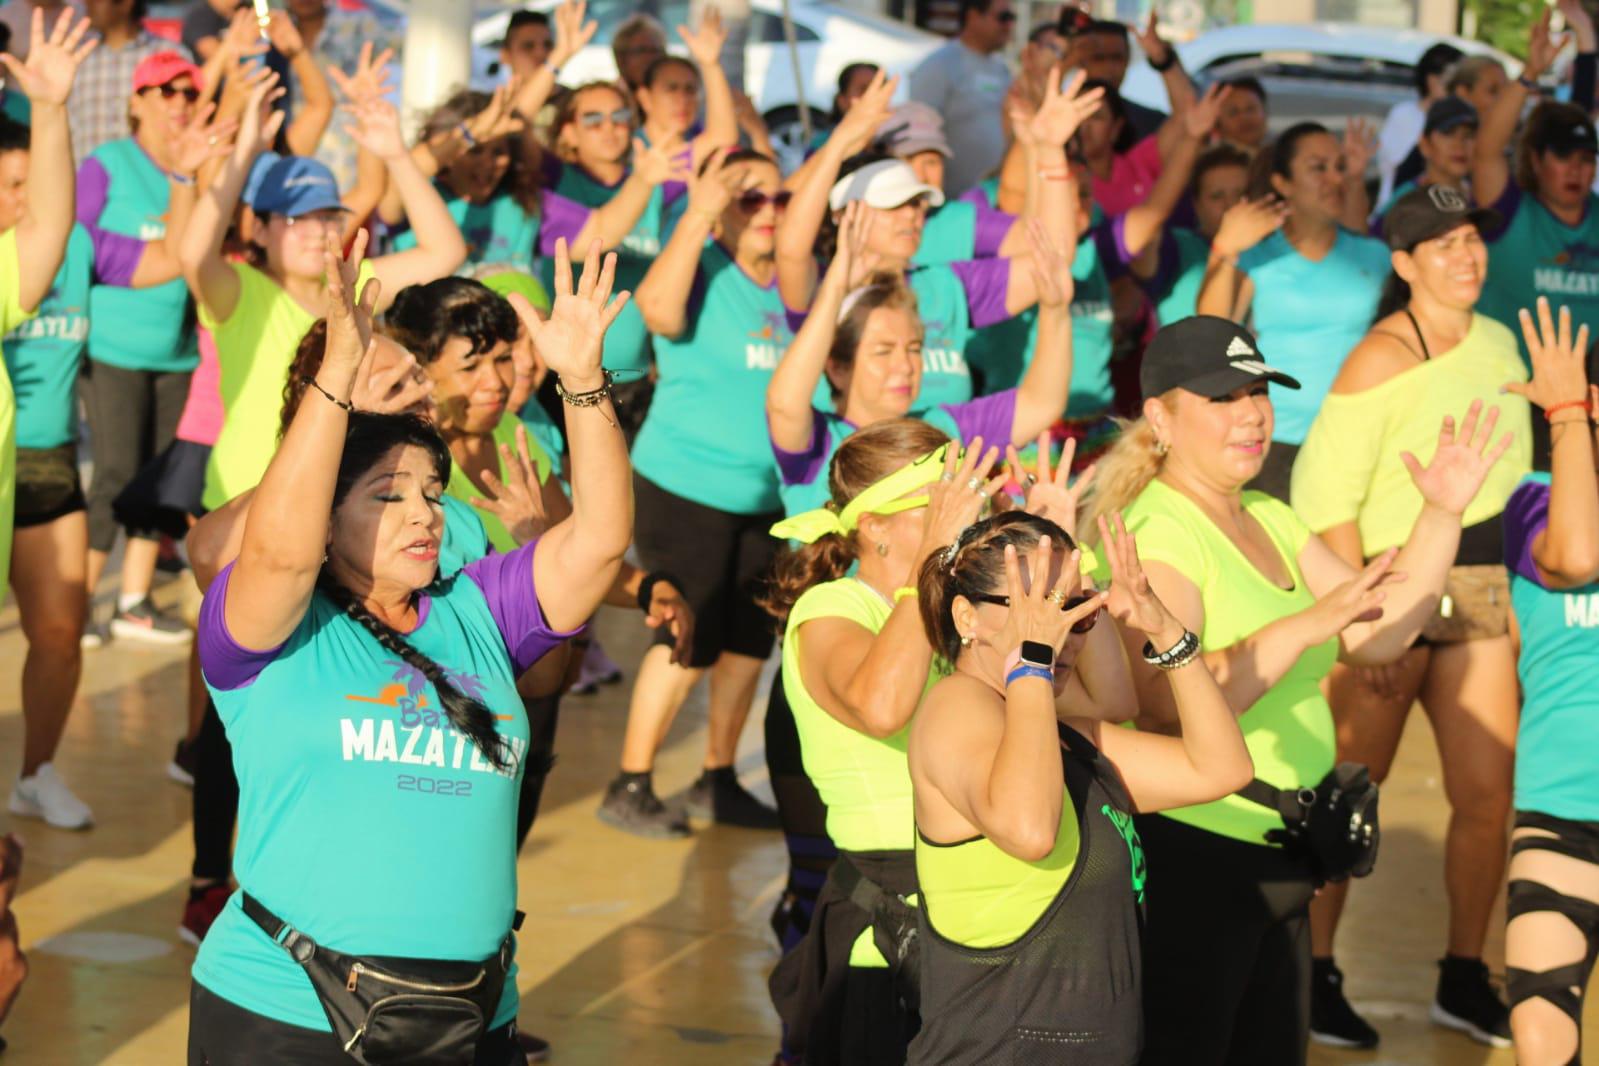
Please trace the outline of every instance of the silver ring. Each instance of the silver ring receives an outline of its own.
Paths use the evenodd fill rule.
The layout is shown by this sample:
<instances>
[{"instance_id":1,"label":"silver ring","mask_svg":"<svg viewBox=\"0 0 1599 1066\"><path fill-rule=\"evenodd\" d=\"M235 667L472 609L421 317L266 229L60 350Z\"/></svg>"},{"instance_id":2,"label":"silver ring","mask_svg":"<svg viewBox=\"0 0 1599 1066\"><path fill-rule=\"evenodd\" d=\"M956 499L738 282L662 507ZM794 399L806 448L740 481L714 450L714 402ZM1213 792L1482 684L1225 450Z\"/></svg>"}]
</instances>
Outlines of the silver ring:
<instances>
[{"instance_id":1,"label":"silver ring","mask_svg":"<svg viewBox=\"0 0 1599 1066\"><path fill-rule=\"evenodd\" d=\"M954 474L947 472L941 474L939 481L944 482L952 482L954 479Z\"/></svg>"},{"instance_id":2,"label":"silver ring","mask_svg":"<svg viewBox=\"0 0 1599 1066\"><path fill-rule=\"evenodd\" d=\"M1026 487L1030 488L1038 483L1038 479L1035 474L1029 472L1025 474L1025 483Z\"/></svg>"},{"instance_id":3,"label":"silver ring","mask_svg":"<svg viewBox=\"0 0 1599 1066\"><path fill-rule=\"evenodd\" d=\"M208 137L208 145L213 146L217 145L219 139L215 136Z\"/></svg>"},{"instance_id":4,"label":"silver ring","mask_svg":"<svg viewBox=\"0 0 1599 1066\"><path fill-rule=\"evenodd\" d=\"M970 478L967 483L968 489L974 492L980 492L984 483L983 479L975 476Z\"/></svg>"}]
</instances>

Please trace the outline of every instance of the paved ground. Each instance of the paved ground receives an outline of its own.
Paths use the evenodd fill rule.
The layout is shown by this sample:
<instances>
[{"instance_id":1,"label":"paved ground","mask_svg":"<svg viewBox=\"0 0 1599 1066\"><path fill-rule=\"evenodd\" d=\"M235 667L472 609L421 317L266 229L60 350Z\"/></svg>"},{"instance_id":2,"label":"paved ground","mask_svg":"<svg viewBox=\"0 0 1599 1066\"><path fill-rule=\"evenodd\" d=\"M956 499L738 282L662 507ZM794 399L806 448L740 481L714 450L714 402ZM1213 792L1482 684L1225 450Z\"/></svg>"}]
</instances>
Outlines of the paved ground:
<instances>
[{"instance_id":1,"label":"paved ground","mask_svg":"<svg viewBox=\"0 0 1599 1066\"><path fill-rule=\"evenodd\" d=\"M770 1060L776 1027L763 982L777 954L765 920L782 882L785 856L777 835L732 830L704 831L689 841L651 842L626 837L596 822L592 809L613 769L626 703L626 684L564 705L558 765L546 794L544 811L520 863L520 905L529 913L521 948L522 1023L555 1042L558 1062L580 1066L766 1063ZM88 653L85 683L58 762L64 775L95 809L100 824L88 833L68 834L32 822L17 825L29 846L17 913L35 972L3 1030L12 1047L0 1062L22 1064L169 1064L183 1061L190 950L175 938L190 859L190 793L164 777L163 767L182 728L186 653L115 647ZM1376 1054L1316 1052L1315 1065L1510 1066L1509 1052L1489 1053L1457 1036L1432 1030L1424 1019L1445 926L1439 843L1446 816L1429 732L1416 714L1384 800L1384 862L1353 897L1341 952L1352 997L1385 1032L1385 1046ZM0 607L0 776L8 790L22 744L16 681L23 651L13 606ZM674 728L656 776L663 790L685 788L696 772L703 738L703 699L695 700ZM636 613L613 612L598 627L617 661L634 662L643 644ZM750 728L739 763L752 787L767 795L756 728ZM1502 936L1494 936L1488 960L1497 973L1502 965Z\"/></svg>"}]
</instances>

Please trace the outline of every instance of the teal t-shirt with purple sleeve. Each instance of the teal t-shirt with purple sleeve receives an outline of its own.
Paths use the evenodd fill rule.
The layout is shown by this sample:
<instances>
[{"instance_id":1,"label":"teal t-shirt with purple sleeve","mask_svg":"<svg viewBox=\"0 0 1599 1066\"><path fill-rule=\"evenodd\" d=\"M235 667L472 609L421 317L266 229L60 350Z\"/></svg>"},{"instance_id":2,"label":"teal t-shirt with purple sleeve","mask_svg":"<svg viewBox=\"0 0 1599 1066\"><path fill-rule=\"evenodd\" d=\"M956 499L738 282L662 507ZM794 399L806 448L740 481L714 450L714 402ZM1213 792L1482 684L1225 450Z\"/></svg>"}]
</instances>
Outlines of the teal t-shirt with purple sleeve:
<instances>
[{"instance_id":1,"label":"teal t-shirt with purple sleeve","mask_svg":"<svg viewBox=\"0 0 1599 1066\"><path fill-rule=\"evenodd\" d=\"M529 213L509 192L498 192L482 205L454 196L444 184L434 183L469 248L466 259L456 273L469 276L485 266L502 265L537 277L540 259L554 257L556 241L565 237L570 247L588 221L591 212L587 208L549 190L540 190L537 213ZM396 252L417 247L416 233L407 227L393 236L391 243Z\"/></svg>"},{"instance_id":2,"label":"teal t-shirt with purple sleeve","mask_svg":"<svg viewBox=\"0 0 1599 1066\"><path fill-rule=\"evenodd\" d=\"M1518 669L1523 695L1515 752L1514 804L1517 811L1535 811L1574 821L1599 822L1599 691L1593 680L1599 673L1599 583L1568 590L1547 589L1532 559L1533 541L1549 524L1550 475L1535 473L1525 478L1512 494L1503 511L1505 560L1510 570L1511 605L1522 636Z\"/></svg>"},{"instance_id":3,"label":"teal t-shirt with purple sleeve","mask_svg":"<svg viewBox=\"0 0 1599 1066\"><path fill-rule=\"evenodd\" d=\"M913 266L945 263L997 256L1017 217L993 208L979 196L974 199L961 199L947 202L929 213L925 222L918 251L912 259Z\"/></svg>"},{"instance_id":4,"label":"teal t-shirt with purple sleeve","mask_svg":"<svg viewBox=\"0 0 1599 1066\"><path fill-rule=\"evenodd\" d=\"M841 444L859 428L834 413L813 407L813 422L810 439L802 450L790 453L772 442L771 447L776 460L784 513L789 516L824 506L829 497L829 469L832 458ZM914 410L907 416L922 420L938 428L963 445L978 437L1001 448L1012 441L1017 392L1013 389L969 401Z\"/></svg>"},{"instance_id":5,"label":"teal t-shirt with purple sleeve","mask_svg":"<svg viewBox=\"0 0 1599 1066\"><path fill-rule=\"evenodd\" d=\"M536 541L511 553L486 555L419 594L417 627L405 638L493 712L512 759L511 769L497 770L447 721L433 685L319 592L314 594L299 625L280 647L258 652L239 646L227 629L224 608L233 566L224 569L205 593L196 644L204 677L233 747L240 792L236 870L239 883L275 914L329 948L356 954L480 961L494 952L511 926L516 900L515 832L519 787L530 731L515 679L571 633L553 631L546 621L532 577ZM245 914L236 891L206 935L192 969L196 982L237 1006L288 1024L324 1031L331 1029L305 972ZM509 980L491 1025L502 1026L516 1015L515 979Z\"/></svg>"}]
</instances>

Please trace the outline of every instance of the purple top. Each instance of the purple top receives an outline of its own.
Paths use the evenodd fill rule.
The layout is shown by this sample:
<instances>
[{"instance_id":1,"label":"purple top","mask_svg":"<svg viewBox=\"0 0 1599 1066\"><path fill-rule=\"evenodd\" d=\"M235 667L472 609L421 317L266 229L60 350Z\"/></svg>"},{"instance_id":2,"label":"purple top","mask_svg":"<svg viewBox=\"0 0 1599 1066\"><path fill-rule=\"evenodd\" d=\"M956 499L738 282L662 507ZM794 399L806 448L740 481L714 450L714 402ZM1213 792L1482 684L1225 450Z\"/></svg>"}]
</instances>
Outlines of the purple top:
<instances>
[{"instance_id":1,"label":"purple top","mask_svg":"<svg viewBox=\"0 0 1599 1066\"><path fill-rule=\"evenodd\" d=\"M980 436L986 441L1011 441L1019 389L1013 388L961 403L940 405L931 411L911 412L910 416L940 424L940 412L952 422L960 441L964 443ZM813 407L813 424L809 441L802 451L790 452L771 442L783 485L811 485L824 471L837 445L833 429L841 439L859 428L838 415Z\"/></svg>"},{"instance_id":2,"label":"purple top","mask_svg":"<svg viewBox=\"0 0 1599 1066\"><path fill-rule=\"evenodd\" d=\"M1539 533L1547 528L1549 520L1548 512L1551 488L1547 483L1528 481L1518 486L1507 502L1503 514L1505 563L1509 569L1539 587L1546 587L1533 558L1533 544Z\"/></svg>"},{"instance_id":3,"label":"purple top","mask_svg":"<svg viewBox=\"0 0 1599 1066\"><path fill-rule=\"evenodd\" d=\"M565 238L570 249L575 249L575 239L587 223L592 212L589 208L545 189L541 192L539 201L540 219L538 238L538 254L548 258L555 257L557 240Z\"/></svg>"},{"instance_id":4,"label":"purple top","mask_svg":"<svg viewBox=\"0 0 1599 1066\"><path fill-rule=\"evenodd\" d=\"M1481 235L1484 241L1491 242L1503 237L1511 224L1522 201L1523 192L1514 179L1506 181L1504 190L1489 208L1499 214L1500 226L1491 228L1485 225L1481 229Z\"/></svg>"},{"instance_id":5,"label":"purple top","mask_svg":"<svg viewBox=\"0 0 1599 1066\"><path fill-rule=\"evenodd\" d=\"M93 269L98 281L105 285L128 287L145 248L145 242L139 238L110 232L101 228L98 223L109 196L110 176L98 158L90 157L80 165L76 180L76 219L88 231L94 251Z\"/></svg>"},{"instance_id":6,"label":"purple top","mask_svg":"<svg viewBox=\"0 0 1599 1066\"><path fill-rule=\"evenodd\" d=\"M974 201L976 207L975 218L974 254L977 258L991 258L998 255L1005 239L1016 222L1018 217L992 207L982 197Z\"/></svg>"},{"instance_id":7,"label":"purple top","mask_svg":"<svg viewBox=\"0 0 1599 1066\"><path fill-rule=\"evenodd\" d=\"M517 675L528 669L553 647L583 631L583 626L568 632L553 632L545 621L533 582L533 554L539 539L506 554L492 553L465 566L453 581L466 576L482 591ZM214 579L202 601L196 637L206 680L219 690L232 690L248 686L279 655L288 641L262 652L240 646L227 629L224 610L227 589L234 563L229 563ZM419 598L416 630L427 623L431 597L423 593Z\"/></svg>"},{"instance_id":8,"label":"purple top","mask_svg":"<svg viewBox=\"0 0 1599 1066\"><path fill-rule=\"evenodd\" d=\"M990 326L1013 317L1006 307L1011 266L1011 260L1007 258L989 258L950 263L949 267L962 283L966 294L971 328L978 329Z\"/></svg>"}]
</instances>

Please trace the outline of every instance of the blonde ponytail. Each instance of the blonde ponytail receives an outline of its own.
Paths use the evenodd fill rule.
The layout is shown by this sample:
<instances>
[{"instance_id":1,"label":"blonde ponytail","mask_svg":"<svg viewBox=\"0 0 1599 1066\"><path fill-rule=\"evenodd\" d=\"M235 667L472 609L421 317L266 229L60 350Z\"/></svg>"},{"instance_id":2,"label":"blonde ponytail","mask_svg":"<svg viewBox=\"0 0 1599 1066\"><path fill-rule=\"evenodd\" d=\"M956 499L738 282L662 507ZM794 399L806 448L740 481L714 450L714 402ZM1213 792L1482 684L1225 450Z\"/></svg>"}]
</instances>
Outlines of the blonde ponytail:
<instances>
[{"instance_id":1,"label":"blonde ponytail","mask_svg":"<svg viewBox=\"0 0 1599 1066\"><path fill-rule=\"evenodd\" d=\"M1141 416L1134 421L1121 423L1122 432L1118 440L1097 463L1093 482L1085 498L1078 525L1081 540L1090 545L1098 543L1097 518L1121 512L1133 502L1159 473L1164 461L1164 454L1157 449L1157 437L1153 426L1146 417Z\"/></svg>"}]
</instances>

